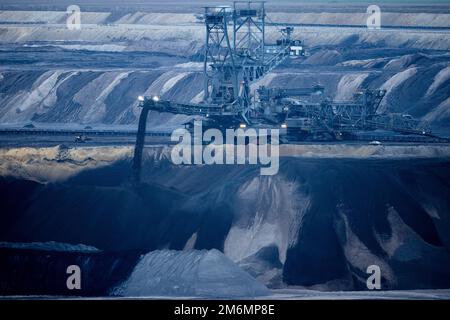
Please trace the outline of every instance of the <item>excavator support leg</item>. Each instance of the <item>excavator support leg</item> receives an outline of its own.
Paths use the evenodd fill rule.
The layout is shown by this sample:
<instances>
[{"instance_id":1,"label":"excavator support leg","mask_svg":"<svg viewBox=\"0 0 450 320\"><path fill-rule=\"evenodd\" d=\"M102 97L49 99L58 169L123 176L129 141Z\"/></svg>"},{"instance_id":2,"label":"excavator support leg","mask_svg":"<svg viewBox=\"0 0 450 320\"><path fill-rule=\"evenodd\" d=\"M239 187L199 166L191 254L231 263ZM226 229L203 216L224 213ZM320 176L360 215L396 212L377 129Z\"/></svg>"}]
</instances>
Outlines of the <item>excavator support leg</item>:
<instances>
[{"instance_id":1,"label":"excavator support leg","mask_svg":"<svg viewBox=\"0 0 450 320\"><path fill-rule=\"evenodd\" d=\"M150 110L148 106L144 105L140 114L138 130L137 134L132 167L132 174L133 174L132 178L135 185L139 185L141 180L141 173L142 161L143 149L145 141L146 124L147 120L148 114Z\"/></svg>"}]
</instances>

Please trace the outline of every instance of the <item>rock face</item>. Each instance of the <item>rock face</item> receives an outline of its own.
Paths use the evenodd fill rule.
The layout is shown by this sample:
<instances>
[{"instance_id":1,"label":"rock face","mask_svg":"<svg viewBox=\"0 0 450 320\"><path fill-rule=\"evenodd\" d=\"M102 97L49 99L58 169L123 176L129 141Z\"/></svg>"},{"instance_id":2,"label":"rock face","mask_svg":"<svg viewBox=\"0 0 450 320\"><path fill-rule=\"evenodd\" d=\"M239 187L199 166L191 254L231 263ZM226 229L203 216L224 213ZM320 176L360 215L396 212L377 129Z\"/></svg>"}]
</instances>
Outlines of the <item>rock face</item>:
<instances>
[{"instance_id":1,"label":"rock face","mask_svg":"<svg viewBox=\"0 0 450 320\"><path fill-rule=\"evenodd\" d=\"M29 244L3 243L0 247L0 295L5 296L11 295L80 296L108 296L110 291L127 278L138 260L139 254L134 252L110 253L101 252L82 245L75 246L61 243L47 242ZM67 279L71 275L67 273L68 266L79 266L80 288L75 290L70 290L67 285Z\"/></svg>"},{"instance_id":2,"label":"rock face","mask_svg":"<svg viewBox=\"0 0 450 320\"><path fill-rule=\"evenodd\" d=\"M3 72L0 84L1 96L0 123L26 123L30 121L49 123L122 124L135 124L139 113L136 97L141 94L159 94L165 99L183 102L197 101L202 92L203 75L193 67L170 70L126 71L75 70L27 71L12 70ZM387 94L381 105L381 111L404 112L427 121L437 127L443 128L448 127L450 116L447 109L450 86L450 56L419 54L407 54L408 50L397 50L389 56L372 50L365 52L361 49L341 54L338 60L327 53L319 50L301 64L292 63L284 68L282 73L270 74L260 82L266 86L281 87L306 87L313 83L320 83L325 86L327 95L339 100L351 99L354 94L363 88L381 88L387 90ZM149 118L149 128L158 129L171 128L188 120L187 116L152 113ZM323 73L317 70L331 64Z\"/></svg>"},{"instance_id":3,"label":"rock face","mask_svg":"<svg viewBox=\"0 0 450 320\"><path fill-rule=\"evenodd\" d=\"M369 265L378 265L382 271L382 288L388 289L450 288L449 262L450 194L450 167L447 159L383 158L379 156L353 158L281 157L280 172L274 176L260 176L258 166L174 166L162 153L146 150L142 187L133 188L128 182L130 164L127 158L93 169L90 162L83 171L78 168L75 175L68 174L63 181L61 175L50 173L48 177L58 176L57 182L41 183L10 177L16 172L22 177L22 170L14 170L0 180L2 222L0 226L0 241L15 242L45 242L52 241L92 246L104 251L117 251L190 250L217 249L260 281L273 288L291 285L336 290L365 289L366 270ZM130 283L138 283L140 272L169 260L170 251L143 259ZM58 161L61 171L66 163L69 167L73 165L68 158ZM138 294L142 288L129 286L129 294ZM201 264L203 255L195 253L191 258ZM30 164L25 155L19 153L26 167ZM203 273L205 284L211 275ZM95 159L95 154L90 150L89 159Z\"/></svg>"},{"instance_id":4,"label":"rock face","mask_svg":"<svg viewBox=\"0 0 450 320\"><path fill-rule=\"evenodd\" d=\"M125 251L103 252L88 246L52 242L38 243L21 243L1 242L0 247L0 295L64 295L87 296L161 297L231 298L253 298L272 294L265 286L256 280L217 250L189 250L185 251L161 250L146 252ZM77 266L79 270L79 288L71 291L67 286L67 280L71 274L67 272L68 266Z\"/></svg>"},{"instance_id":5,"label":"rock face","mask_svg":"<svg viewBox=\"0 0 450 320\"><path fill-rule=\"evenodd\" d=\"M202 250L176 251L160 250L149 253L143 256L136 266L128 279L113 292L123 296L164 296L187 297L232 298L249 298L270 295L270 291L217 250Z\"/></svg>"},{"instance_id":6,"label":"rock face","mask_svg":"<svg viewBox=\"0 0 450 320\"><path fill-rule=\"evenodd\" d=\"M129 183L131 148L71 149L66 147L31 149L24 148L0 150L0 259L6 263L24 260L23 273L36 264L50 275L52 269L40 251L43 247L5 247L4 242L47 243L46 247L62 243L99 248L100 252L71 252L60 246L51 253L59 261L85 263L99 286L87 288L90 295L113 292L129 295L171 295L245 297L264 295L267 291L247 274L270 287L299 286L336 290L366 289L367 267L375 264L381 268L383 289L450 288L450 201L450 167L445 147L401 146L411 157L396 157L396 146L387 157L384 146L356 146L349 155L347 145L287 146L289 152L282 154L279 175L262 177L257 166L174 166L167 157L168 149L147 151L143 169L143 184L135 188ZM0 11L0 125L39 127L47 124L91 126L136 125L139 113L136 100L139 95L161 95L163 99L185 102L201 101L203 86L202 69L204 28L193 5L186 12L174 6L167 8L160 4L161 12L119 11L85 12L82 30L67 30L64 11ZM334 4L330 13L319 6L305 13L289 10L273 10L274 22L305 23L315 25L297 27L294 36L303 40L310 56L288 61L252 86L253 91L260 86L295 88L321 84L330 98L346 101L363 88L384 88L387 92L379 111L405 113L428 122L437 130L448 130L450 123L450 58L449 9L415 8L406 14L399 8L386 7L385 22L392 26L409 28L373 31L348 25L364 25L364 8L344 8ZM185 116L151 112L148 129L171 130L189 119ZM131 253L120 263L113 283L96 271L115 262L116 256L107 254L117 251ZM266 34L268 42L276 41L276 27L269 26ZM27 289L27 283L16 274L17 287ZM64 263L56 267L62 280L65 275ZM212 280L220 280L224 287L212 289ZM172 273L159 274L162 267L172 269ZM55 287L56 292L65 294L65 287Z\"/></svg>"},{"instance_id":7,"label":"rock face","mask_svg":"<svg viewBox=\"0 0 450 320\"><path fill-rule=\"evenodd\" d=\"M201 63L203 52L204 30L202 23L191 11L182 13L108 12L87 12L83 14L85 26L79 31L66 30L64 12L28 11L0 11L0 32L2 69L0 73L0 124L37 122L48 123L117 124L136 124L138 112L136 97L142 94L159 94L165 99L183 102L197 102L202 98L203 80ZM322 27L297 27L295 37L303 40L310 56L302 60L291 60L251 87L255 89L260 85L290 87L308 87L316 83L324 84L328 97L339 99L350 99L360 88L382 88L388 91L381 107L384 111L409 113L413 116L427 121L440 130L449 126L448 95L450 88L450 55L450 37L447 31L417 29L369 31L363 28L338 28L334 25L364 25L364 14L352 12L334 12L280 13L273 7L272 20L278 22L317 24ZM390 25L408 27L419 26L448 28L448 13L431 10L422 14L397 12L395 8L388 8L394 12L384 12L385 22ZM152 113L149 118L149 129L170 129L188 120L185 116ZM267 42L275 41L279 34L274 27L267 26Z\"/></svg>"}]
</instances>

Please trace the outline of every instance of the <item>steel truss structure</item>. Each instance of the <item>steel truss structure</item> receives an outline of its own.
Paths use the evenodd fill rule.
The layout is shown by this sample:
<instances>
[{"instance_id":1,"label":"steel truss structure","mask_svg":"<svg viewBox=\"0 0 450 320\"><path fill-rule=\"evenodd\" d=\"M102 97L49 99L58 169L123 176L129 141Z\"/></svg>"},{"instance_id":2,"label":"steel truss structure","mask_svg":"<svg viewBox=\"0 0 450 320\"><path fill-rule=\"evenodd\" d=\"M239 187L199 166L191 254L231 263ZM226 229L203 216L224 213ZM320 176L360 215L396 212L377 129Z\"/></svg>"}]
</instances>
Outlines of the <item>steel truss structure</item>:
<instances>
[{"instance_id":1,"label":"steel truss structure","mask_svg":"<svg viewBox=\"0 0 450 320\"><path fill-rule=\"evenodd\" d=\"M252 97L249 85L261 78L289 58L297 58L306 55L301 40L292 39L293 27L287 27L280 30L280 36L275 44L266 44L266 14L264 1L235 1L232 6L204 7L204 20L206 31L204 55L204 84L203 101L199 103L180 103L162 100L158 97L142 97L140 106L150 110L203 117L212 126L223 129L244 126L276 128L285 128L287 139L296 140L304 139L320 140L358 139L358 132L378 130L434 138L426 125L405 114L392 114L380 112L379 106L385 95L386 91L365 89L357 93L351 101L333 101L323 97L324 89L320 84L309 88L296 88L292 89L260 87Z\"/></svg>"}]
</instances>

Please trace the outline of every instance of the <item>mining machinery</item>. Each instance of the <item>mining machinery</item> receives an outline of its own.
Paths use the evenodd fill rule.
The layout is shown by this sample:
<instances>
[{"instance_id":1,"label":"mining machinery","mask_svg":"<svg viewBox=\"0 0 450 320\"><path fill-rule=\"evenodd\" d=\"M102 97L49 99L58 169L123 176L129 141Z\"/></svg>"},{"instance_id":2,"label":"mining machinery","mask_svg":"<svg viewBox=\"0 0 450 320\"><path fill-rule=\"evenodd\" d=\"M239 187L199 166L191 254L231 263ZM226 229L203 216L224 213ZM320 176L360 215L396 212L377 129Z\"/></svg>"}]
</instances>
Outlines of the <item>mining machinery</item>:
<instances>
[{"instance_id":1,"label":"mining machinery","mask_svg":"<svg viewBox=\"0 0 450 320\"><path fill-rule=\"evenodd\" d=\"M275 68L289 57L299 57L305 54L301 41L291 39L293 28L289 27L280 30L282 36L274 45L267 45L265 41L265 27L266 13L263 1L235 1L233 7L227 6L204 7L204 21L206 29L206 38L203 69L204 79L203 101L197 104L187 103L178 103L171 101L163 101L155 97L142 97L141 106L149 106L151 110L181 114L204 116L212 126L223 128L242 123L251 125L253 121L249 118L254 105L250 92L250 84L256 81Z\"/></svg>"},{"instance_id":2,"label":"mining machinery","mask_svg":"<svg viewBox=\"0 0 450 320\"><path fill-rule=\"evenodd\" d=\"M139 97L141 108L140 131L145 130L145 121L149 110L196 116L203 118L203 128L213 127L219 129L251 127L260 128L280 128L281 141L286 142L303 140L322 141L351 140L363 139L363 134L369 132L386 132L391 133L377 138L382 140L387 137L392 140L405 141L419 138L423 140L434 138L427 126L408 115L381 112L379 107L386 93L382 90L365 89L356 93L351 101L338 101L328 99L324 93L324 87L318 84L308 88L268 88L261 86L252 94L250 85L265 76L272 70L288 59L300 59L306 54L302 40L293 39L293 27L279 28L279 38L273 43L266 43L266 14L264 1L235 1L232 6L205 7L203 18L206 30L206 38L203 67L204 79L203 100L199 103L183 103L162 100L159 96L147 97ZM410 137L402 140L398 136Z\"/></svg>"}]
</instances>

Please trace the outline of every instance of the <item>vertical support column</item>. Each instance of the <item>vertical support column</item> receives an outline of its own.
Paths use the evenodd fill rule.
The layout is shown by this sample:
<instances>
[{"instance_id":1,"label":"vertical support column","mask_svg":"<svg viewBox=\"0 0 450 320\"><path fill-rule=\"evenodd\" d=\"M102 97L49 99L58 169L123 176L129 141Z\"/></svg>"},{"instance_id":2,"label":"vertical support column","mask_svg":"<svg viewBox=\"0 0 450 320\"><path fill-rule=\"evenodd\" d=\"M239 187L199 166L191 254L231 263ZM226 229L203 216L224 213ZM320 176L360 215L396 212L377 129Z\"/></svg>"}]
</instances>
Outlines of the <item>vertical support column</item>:
<instances>
[{"instance_id":1,"label":"vertical support column","mask_svg":"<svg viewBox=\"0 0 450 320\"><path fill-rule=\"evenodd\" d=\"M262 10L261 24L262 34L262 44L261 50L262 48L261 58L263 70L265 71L265 16L266 18L265 7L264 3L263 1L261 10Z\"/></svg>"},{"instance_id":2,"label":"vertical support column","mask_svg":"<svg viewBox=\"0 0 450 320\"><path fill-rule=\"evenodd\" d=\"M206 20L207 13L209 8L205 8L205 19L206 37L205 41L204 60L204 96L203 100L206 101L209 99L209 84L210 80L208 76L207 70L208 66L209 43L210 32L210 28Z\"/></svg>"},{"instance_id":3,"label":"vertical support column","mask_svg":"<svg viewBox=\"0 0 450 320\"><path fill-rule=\"evenodd\" d=\"M150 109L148 104L153 102L152 100L148 100L143 103L142 110L140 115L138 129L134 151L134 154L132 168L132 183L135 185L139 185L141 181L141 173L142 161L143 149L145 141L145 136L147 119Z\"/></svg>"},{"instance_id":4,"label":"vertical support column","mask_svg":"<svg viewBox=\"0 0 450 320\"><path fill-rule=\"evenodd\" d=\"M233 91L233 100L237 100L237 84L236 67L234 61L234 51L232 47L230 38L228 34L228 23L234 14L231 7L224 7L206 7L204 17L205 17L206 35L204 69L205 80L204 87L205 92L204 101L214 104L230 103L229 98L225 101L223 100L228 96L230 87Z\"/></svg>"}]
</instances>

